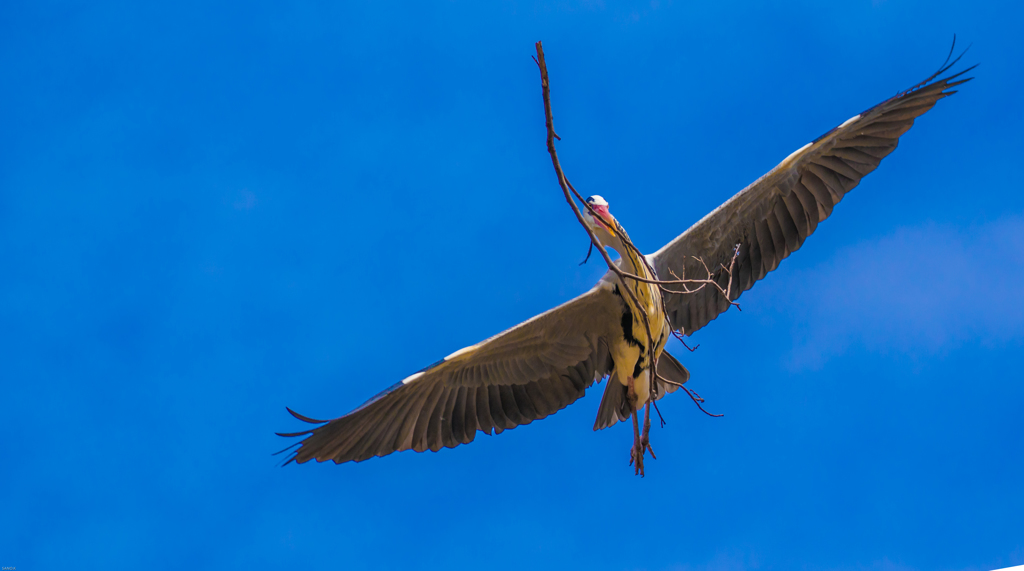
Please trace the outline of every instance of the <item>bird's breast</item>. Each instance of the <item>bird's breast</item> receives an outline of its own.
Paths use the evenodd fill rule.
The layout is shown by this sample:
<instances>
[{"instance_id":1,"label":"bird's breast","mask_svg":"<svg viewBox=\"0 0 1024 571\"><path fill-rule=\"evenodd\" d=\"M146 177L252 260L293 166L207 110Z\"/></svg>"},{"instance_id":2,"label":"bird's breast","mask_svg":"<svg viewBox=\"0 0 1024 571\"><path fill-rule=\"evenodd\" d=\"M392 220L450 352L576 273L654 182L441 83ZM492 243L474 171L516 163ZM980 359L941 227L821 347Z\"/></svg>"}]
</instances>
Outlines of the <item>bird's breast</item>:
<instances>
[{"instance_id":1,"label":"bird's breast","mask_svg":"<svg viewBox=\"0 0 1024 571\"><path fill-rule=\"evenodd\" d=\"M649 368L651 361L649 353L650 346L648 332L653 336L654 353L660 356L671 330L662 307L661 293L657 285L626 279L632 283L628 286L635 296L630 296L618 286L613 291L623 299L624 309L621 320L622 337L623 343L636 349L637 359L635 363L616 363L617 367L628 366L626 370L632 370L635 378L639 371Z\"/></svg>"}]
</instances>

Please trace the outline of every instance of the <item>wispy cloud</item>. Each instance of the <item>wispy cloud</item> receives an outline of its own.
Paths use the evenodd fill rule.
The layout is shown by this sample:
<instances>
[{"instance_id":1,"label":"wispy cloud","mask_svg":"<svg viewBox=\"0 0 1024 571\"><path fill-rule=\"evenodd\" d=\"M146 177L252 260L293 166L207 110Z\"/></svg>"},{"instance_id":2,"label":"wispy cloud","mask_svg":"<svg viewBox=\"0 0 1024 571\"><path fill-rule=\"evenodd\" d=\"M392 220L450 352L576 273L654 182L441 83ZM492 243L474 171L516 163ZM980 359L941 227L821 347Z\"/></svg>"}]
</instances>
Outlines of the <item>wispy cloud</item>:
<instances>
[{"instance_id":1,"label":"wispy cloud","mask_svg":"<svg viewBox=\"0 0 1024 571\"><path fill-rule=\"evenodd\" d=\"M257 202L255 194L247 189L242 189L233 204L234 208L238 210L251 210L256 206Z\"/></svg>"},{"instance_id":2,"label":"wispy cloud","mask_svg":"<svg viewBox=\"0 0 1024 571\"><path fill-rule=\"evenodd\" d=\"M719 552L710 560L703 564L686 564L669 567L670 571L742 571L760 568L760 562L758 557L752 553L743 553L736 550L731 552Z\"/></svg>"},{"instance_id":3,"label":"wispy cloud","mask_svg":"<svg viewBox=\"0 0 1024 571\"><path fill-rule=\"evenodd\" d=\"M915 571L916 568L891 561L889 558L885 557L880 560L875 561L868 565L862 565L856 568L865 571Z\"/></svg>"},{"instance_id":4,"label":"wispy cloud","mask_svg":"<svg viewBox=\"0 0 1024 571\"><path fill-rule=\"evenodd\" d=\"M788 362L795 369L815 369L856 345L874 352L900 352L917 358L940 354L969 341L991 346L1024 338L1024 216L1014 216L967 229L933 224L899 229L891 235L839 251L832 259L812 269L795 272L786 283L776 285L786 290L774 296L783 301L779 309L796 318L795 345Z\"/></svg>"}]
</instances>

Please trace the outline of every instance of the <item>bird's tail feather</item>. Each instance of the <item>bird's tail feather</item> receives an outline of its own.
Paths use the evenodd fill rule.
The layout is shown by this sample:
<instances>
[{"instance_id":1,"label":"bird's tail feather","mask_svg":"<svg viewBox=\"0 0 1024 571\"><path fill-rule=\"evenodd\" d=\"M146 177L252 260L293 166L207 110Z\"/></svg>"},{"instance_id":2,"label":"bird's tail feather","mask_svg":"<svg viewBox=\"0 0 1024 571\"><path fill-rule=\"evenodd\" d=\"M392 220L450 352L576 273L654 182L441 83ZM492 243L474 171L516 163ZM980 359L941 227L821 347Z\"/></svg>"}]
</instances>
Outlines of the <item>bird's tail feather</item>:
<instances>
[{"instance_id":1,"label":"bird's tail feather","mask_svg":"<svg viewBox=\"0 0 1024 571\"><path fill-rule=\"evenodd\" d=\"M594 427L595 431L609 427L621 420L625 420L630 417L631 412L627 397L627 388L615 379L614 375L610 375L606 383L606 387L600 405Z\"/></svg>"},{"instance_id":2,"label":"bird's tail feather","mask_svg":"<svg viewBox=\"0 0 1024 571\"><path fill-rule=\"evenodd\" d=\"M627 388L614 380L614 375L610 375L602 399L594 426L594 431L606 428L613 425L617 422L629 419L633 412L627 398ZM657 379L658 388L657 393L659 399L666 394L676 391L680 385L686 383L689 378L689 372L682 364L665 350L658 359L658 376L678 384L671 384Z\"/></svg>"},{"instance_id":3,"label":"bird's tail feather","mask_svg":"<svg viewBox=\"0 0 1024 571\"><path fill-rule=\"evenodd\" d=\"M673 356L665 350L658 359L658 376L678 384L670 384L658 379L658 399L665 394L674 392L683 384L687 382L690 375L688 370Z\"/></svg>"}]
</instances>

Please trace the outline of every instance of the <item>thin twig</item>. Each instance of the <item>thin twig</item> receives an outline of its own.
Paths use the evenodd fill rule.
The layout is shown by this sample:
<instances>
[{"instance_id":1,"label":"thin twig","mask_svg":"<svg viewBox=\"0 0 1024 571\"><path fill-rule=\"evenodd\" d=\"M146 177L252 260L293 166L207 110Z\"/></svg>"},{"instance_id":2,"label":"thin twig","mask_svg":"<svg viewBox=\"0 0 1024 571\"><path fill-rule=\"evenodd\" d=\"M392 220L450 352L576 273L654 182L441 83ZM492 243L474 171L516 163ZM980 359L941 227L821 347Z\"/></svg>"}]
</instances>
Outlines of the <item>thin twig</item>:
<instances>
[{"instance_id":1,"label":"thin twig","mask_svg":"<svg viewBox=\"0 0 1024 571\"><path fill-rule=\"evenodd\" d=\"M699 396L696 392L689 389L682 384L665 378L658 375L657 378L666 383L683 389L694 402L700 410L709 416L716 417L721 417L725 414L712 414L705 410L701 405L701 403L705 402L703 398Z\"/></svg>"},{"instance_id":2,"label":"thin twig","mask_svg":"<svg viewBox=\"0 0 1024 571\"><path fill-rule=\"evenodd\" d=\"M683 335L678 332L673 330L672 333L675 338L680 341L687 350L691 352L695 352L697 348L699 348L699 344L695 345L693 348L689 347L684 338Z\"/></svg>"},{"instance_id":3,"label":"thin twig","mask_svg":"<svg viewBox=\"0 0 1024 571\"><path fill-rule=\"evenodd\" d=\"M659 417L660 423L660 427L662 428L665 426L666 422L660 412L660 410L657 405L657 401L655 400L650 401L652 402L653 406Z\"/></svg>"},{"instance_id":4,"label":"thin twig","mask_svg":"<svg viewBox=\"0 0 1024 571\"><path fill-rule=\"evenodd\" d=\"M583 265L586 264L590 257L592 253L594 244L591 241L588 250L588 252L585 258L579 265Z\"/></svg>"},{"instance_id":5,"label":"thin twig","mask_svg":"<svg viewBox=\"0 0 1024 571\"><path fill-rule=\"evenodd\" d=\"M725 414L713 414L705 410L701 404L705 400L698 395L694 395L697 394L686 387L680 385L683 390L687 392L687 393L702 412L712 417L723 417Z\"/></svg>"}]
</instances>

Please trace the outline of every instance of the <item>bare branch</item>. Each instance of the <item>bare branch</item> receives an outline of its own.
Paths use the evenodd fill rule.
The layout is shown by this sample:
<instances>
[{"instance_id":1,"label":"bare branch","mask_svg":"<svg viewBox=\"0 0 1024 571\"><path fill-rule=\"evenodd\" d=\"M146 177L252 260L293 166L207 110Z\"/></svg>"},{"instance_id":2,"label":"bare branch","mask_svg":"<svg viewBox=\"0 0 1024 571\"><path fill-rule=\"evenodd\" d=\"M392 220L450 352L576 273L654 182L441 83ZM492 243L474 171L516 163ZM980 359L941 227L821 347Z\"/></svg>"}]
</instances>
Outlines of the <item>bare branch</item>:
<instances>
[{"instance_id":1,"label":"bare branch","mask_svg":"<svg viewBox=\"0 0 1024 571\"><path fill-rule=\"evenodd\" d=\"M637 308L647 334L648 345L647 349L651 364L651 371L657 372L657 356L649 319L632 288L627 286L626 279L630 278L646 282L646 279L624 272L614 264L603 245L598 241L593 231L586 222L573 199L573 195L588 208L592 216L597 215L590 206L569 183L565 176L557 156L554 139L561 140L555 132L550 97L550 90L546 63L541 42L536 42L537 55L534 59L540 69L547 134L547 147L561 188L579 223L583 226L591 240L592 245L596 246L609 269L617 275L624 286L619 289L626 292L633 304ZM636 458L636 472L642 474L643 451L650 446L646 441L649 428L649 418L645 418L645 427L643 443ZM649 390L651 397L656 397L656 384L651 377ZM638 431L634 412L634 433ZM647 265L646 259L640 254L640 258ZM657 275L651 270L652 277ZM649 417L649 406L646 414ZM641 441L636 434L638 443Z\"/></svg>"},{"instance_id":2,"label":"bare branch","mask_svg":"<svg viewBox=\"0 0 1024 571\"><path fill-rule=\"evenodd\" d=\"M648 260L633 243L617 221L608 221L589 204L568 180L560 164L554 142L561 139L554 128L547 67L541 41L535 44L537 55L533 58L540 70L547 136L547 148L563 194L581 225L587 233L591 243L586 259L581 264L586 262L595 246L609 269L618 277L624 291L639 315L647 335L647 354L650 360L649 397L645 405L645 418L642 436L640 435L635 411L633 415L635 443L631 455L631 465L635 459L638 474L643 475L643 453L650 450L652 458L656 458L649 443L650 411L652 402L663 426L665 422L655 402L658 397L658 378L669 384L681 386L701 410L710 416L722 416L709 413L700 405L704 400L681 384L662 378L657 372L658 356L649 316L641 305L636 292L627 285L627 280L657 285L660 291L675 294L694 294L710 284L723 294L729 304L740 308L730 297L734 266L741 245L736 245L729 268L721 267L730 275L726 288L722 288L701 258L695 258L703 265L707 275L707 279L681 279L673 274L674 280L662 280ZM634 270L646 272L651 278L624 271L612 261L606 249L599 241L577 205L576 200L583 204L591 216L614 226L626 252L620 252L622 259L636 258L643 264L643 269L633 265ZM666 322L671 323L665 303L665 296L661 295L661 308L665 315ZM683 285L683 291L668 290L665 285ZM682 336L670 328L671 332L682 341ZM634 388L631 383L627 388L631 395ZM689 289L689 285L697 285L696 289ZM691 349L683 342L687 349L693 352L696 348Z\"/></svg>"},{"instance_id":3,"label":"bare branch","mask_svg":"<svg viewBox=\"0 0 1024 571\"><path fill-rule=\"evenodd\" d=\"M554 129L547 69L541 41L535 44L537 55L534 60L540 68L547 134L547 147L560 185L567 201L570 205L579 223L583 226L591 240L592 244L597 247L609 268L621 276L622 272L614 264L606 250L597 239L593 231L586 222L576 204L572 199L567 182L558 158L554 143L555 139L561 140Z\"/></svg>"},{"instance_id":4,"label":"bare branch","mask_svg":"<svg viewBox=\"0 0 1024 571\"><path fill-rule=\"evenodd\" d=\"M565 176L559 161L554 143L555 138L560 139L554 130L552 109L550 99L550 90L546 63L541 42L537 42L535 46L537 51L535 61L540 69L547 133L547 147L561 188L566 199L576 216L578 221L584 228L591 240L592 245L596 247L604 259L608 268L619 277L624 286L626 285L625 278L654 282L644 278L623 272L611 259L605 248L597 239L593 231L587 223L573 199L574 194L593 215L598 215L570 184ZM654 360L651 365L656 367L656 360L649 320L645 312L641 311L640 315L646 330L649 346L649 354ZM621 287L633 301L634 307L640 308L641 304L630 287Z\"/></svg>"}]
</instances>

